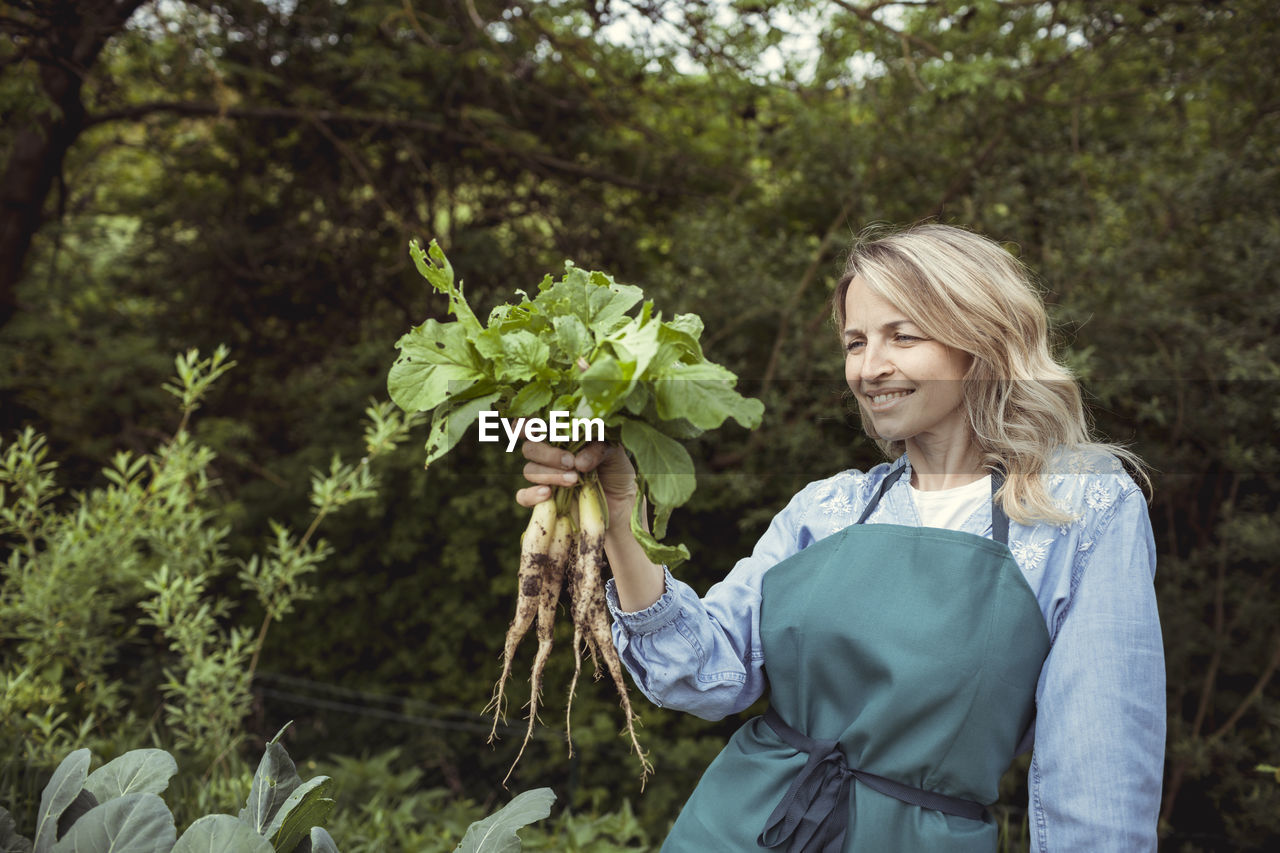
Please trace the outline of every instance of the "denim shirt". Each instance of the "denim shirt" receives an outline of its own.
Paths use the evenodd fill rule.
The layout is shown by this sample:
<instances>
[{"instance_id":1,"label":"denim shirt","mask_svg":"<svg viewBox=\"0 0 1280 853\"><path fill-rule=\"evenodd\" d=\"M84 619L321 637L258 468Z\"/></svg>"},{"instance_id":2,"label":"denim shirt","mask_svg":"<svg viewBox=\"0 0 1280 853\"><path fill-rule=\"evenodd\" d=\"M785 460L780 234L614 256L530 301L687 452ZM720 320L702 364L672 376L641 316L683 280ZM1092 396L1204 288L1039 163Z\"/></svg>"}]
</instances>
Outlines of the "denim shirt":
<instances>
[{"instance_id":1,"label":"denim shirt","mask_svg":"<svg viewBox=\"0 0 1280 853\"><path fill-rule=\"evenodd\" d=\"M1031 841L1035 850L1133 853L1156 850L1166 727L1165 667L1154 589L1155 545L1144 495L1114 457L1093 450L1057 453L1043 479L1056 505L1076 517L1064 524L1010 522L1008 546L1039 603L1052 642L1036 688L1037 716L1028 782ZM885 476L896 467L908 466L904 476L890 488L866 522L921 526L909 487L909 460L905 456L865 472L849 470L808 485L776 516L753 550L702 597L664 568L665 592L655 604L640 612L622 612L612 579L605 587L617 650L641 690L652 702L713 721L744 710L764 694L767 685L758 623L763 574L782 560L855 522ZM985 502L957 529L990 538L990 502Z\"/></svg>"}]
</instances>

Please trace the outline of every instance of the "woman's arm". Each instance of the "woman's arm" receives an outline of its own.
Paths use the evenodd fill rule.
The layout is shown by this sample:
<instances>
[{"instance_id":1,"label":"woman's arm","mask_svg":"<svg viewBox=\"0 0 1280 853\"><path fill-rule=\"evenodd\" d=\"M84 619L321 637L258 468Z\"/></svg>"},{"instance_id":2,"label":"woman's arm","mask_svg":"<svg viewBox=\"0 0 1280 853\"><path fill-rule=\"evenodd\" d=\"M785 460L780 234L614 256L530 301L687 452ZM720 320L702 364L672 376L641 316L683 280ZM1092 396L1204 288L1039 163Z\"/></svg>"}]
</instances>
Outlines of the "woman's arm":
<instances>
[{"instance_id":1,"label":"woman's arm","mask_svg":"<svg viewBox=\"0 0 1280 853\"><path fill-rule=\"evenodd\" d=\"M688 585L676 579L663 567L664 590L654 603L638 611L628 611L619 600L619 585L611 579L606 586L606 596L614 619L613 636L621 658L646 696L657 705L685 711L712 721L745 709L763 694L766 685L759 631L760 592L765 572L810 543L804 528L804 515L816 483L802 489L774 519L750 556L739 560L729 574L702 598Z\"/></svg>"},{"instance_id":2,"label":"woman's arm","mask_svg":"<svg viewBox=\"0 0 1280 853\"><path fill-rule=\"evenodd\" d=\"M1065 851L1132 853L1156 850L1166 728L1165 667L1154 589L1155 547L1144 495L1125 477L1127 488L1099 515L1081 540L1072 569L1070 602L1051 628L1053 642L1038 684L1035 742L1029 780L1032 847L1042 853Z\"/></svg>"}]
</instances>

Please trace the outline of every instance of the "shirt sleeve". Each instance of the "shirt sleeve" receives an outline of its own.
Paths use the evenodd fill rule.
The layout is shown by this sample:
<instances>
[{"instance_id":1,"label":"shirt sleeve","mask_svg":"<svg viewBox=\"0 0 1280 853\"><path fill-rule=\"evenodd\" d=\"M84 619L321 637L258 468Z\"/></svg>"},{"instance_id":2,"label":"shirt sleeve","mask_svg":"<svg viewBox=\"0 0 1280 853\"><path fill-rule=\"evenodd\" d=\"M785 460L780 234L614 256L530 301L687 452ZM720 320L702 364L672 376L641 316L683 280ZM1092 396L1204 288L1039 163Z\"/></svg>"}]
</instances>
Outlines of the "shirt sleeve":
<instances>
[{"instance_id":1,"label":"shirt sleeve","mask_svg":"<svg viewBox=\"0 0 1280 853\"><path fill-rule=\"evenodd\" d=\"M1088 850L1092 853L1156 851L1166 731L1165 665L1154 589L1155 553L1153 534L1143 494L1133 487L1099 515L1095 536L1081 541L1071 576L1072 595L1065 610L1056 616L1052 643L1037 688L1037 719L1029 783L1033 843L1040 853Z\"/></svg>"},{"instance_id":2,"label":"shirt sleeve","mask_svg":"<svg viewBox=\"0 0 1280 853\"><path fill-rule=\"evenodd\" d=\"M804 510L813 484L809 484L776 516L750 556L740 559L728 575L702 598L687 584L676 579L664 568L665 590L658 602L639 612L622 612L612 578L606 583L606 599L613 618L613 635L618 654L643 693L656 705L681 710L712 721L745 709L763 694L766 686L759 630L761 589L764 572L809 544L802 535Z\"/></svg>"}]
</instances>

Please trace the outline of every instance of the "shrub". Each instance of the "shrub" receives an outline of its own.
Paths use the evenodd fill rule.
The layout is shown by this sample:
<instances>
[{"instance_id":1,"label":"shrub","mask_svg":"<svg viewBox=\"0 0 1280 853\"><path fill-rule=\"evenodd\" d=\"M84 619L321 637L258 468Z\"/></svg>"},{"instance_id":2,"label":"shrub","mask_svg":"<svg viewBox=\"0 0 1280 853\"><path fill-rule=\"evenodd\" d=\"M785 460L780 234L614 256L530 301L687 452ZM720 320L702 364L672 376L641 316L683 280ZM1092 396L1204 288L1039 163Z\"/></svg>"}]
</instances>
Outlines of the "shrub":
<instances>
[{"instance_id":1,"label":"shrub","mask_svg":"<svg viewBox=\"0 0 1280 853\"><path fill-rule=\"evenodd\" d=\"M337 853L337 845L322 826L335 802L327 796L330 779L322 775L303 782L279 739L283 729L266 747L244 806L237 816L210 814L193 821L179 839L174 817L161 797L179 768L170 753L159 749L134 749L88 773L92 755L86 747L73 752L61 761L42 793L31 842L16 833L13 817L0 807L0 851L8 853L105 853L117 849L140 853L193 853L197 851L228 850L238 853Z\"/></svg>"},{"instance_id":2,"label":"shrub","mask_svg":"<svg viewBox=\"0 0 1280 853\"><path fill-rule=\"evenodd\" d=\"M45 438L28 428L0 450L0 546L6 550L0 565L0 756L0 796L20 823L29 822L36 809L36 791L58 756L87 747L111 756L142 745L167 745L208 769L176 809L206 810L243 796L242 779L249 775L238 755L251 702L253 675L270 626L313 595L307 579L331 552L315 535L321 522L338 509L377 494L370 462L405 439L413 420L400 416L388 402L366 409L365 454L355 465L334 456L327 472L313 471L310 492L313 520L301 536L275 522L264 553L234 561L227 553L229 502L215 494L214 453L191 438L187 424L214 382L233 366L224 347L207 359L194 350L176 358L177 379L164 387L180 400L181 419L174 434L149 453L118 452L102 473L106 484L67 496L60 491ZM241 585L255 595L264 615L257 629L232 622L233 598L225 590L235 570Z\"/></svg>"}]
</instances>

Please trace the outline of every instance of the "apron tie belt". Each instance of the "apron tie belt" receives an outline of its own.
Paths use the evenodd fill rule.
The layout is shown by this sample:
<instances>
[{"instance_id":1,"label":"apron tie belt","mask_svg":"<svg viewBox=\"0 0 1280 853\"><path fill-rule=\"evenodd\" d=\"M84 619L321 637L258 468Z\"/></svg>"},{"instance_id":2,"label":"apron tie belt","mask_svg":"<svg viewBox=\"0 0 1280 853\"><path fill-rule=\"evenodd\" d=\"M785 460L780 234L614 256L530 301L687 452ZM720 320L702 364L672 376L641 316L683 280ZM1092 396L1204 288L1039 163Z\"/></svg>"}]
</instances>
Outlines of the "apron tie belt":
<instances>
[{"instance_id":1,"label":"apron tie belt","mask_svg":"<svg viewBox=\"0 0 1280 853\"><path fill-rule=\"evenodd\" d=\"M907 803L974 820L981 820L985 812L983 804L909 786L869 772L849 767L837 741L810 738L788 725L774 708L770 706L763 719L786 744L808 755L808 759L769 818L756 843L762 848L783 848L792 853L841 853L850 813L847 806L850 781L855 778L874 790Z\"/></svg>"}]
</instances>

